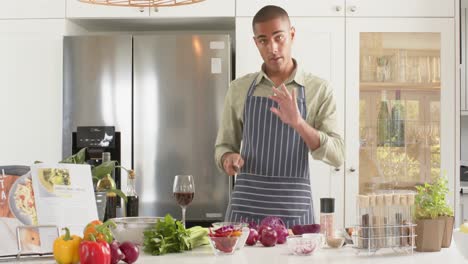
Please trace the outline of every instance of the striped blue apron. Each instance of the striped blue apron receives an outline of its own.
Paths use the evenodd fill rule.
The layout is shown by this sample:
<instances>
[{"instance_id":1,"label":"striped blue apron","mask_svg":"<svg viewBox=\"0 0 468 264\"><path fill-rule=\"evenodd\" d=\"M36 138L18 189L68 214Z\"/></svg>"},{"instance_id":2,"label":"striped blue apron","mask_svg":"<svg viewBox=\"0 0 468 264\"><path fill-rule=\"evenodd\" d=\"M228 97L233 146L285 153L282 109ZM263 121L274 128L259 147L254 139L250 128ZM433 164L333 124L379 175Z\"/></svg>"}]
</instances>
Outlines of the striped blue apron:
<instances>
[{"instance_id":1,"label":"striped blue apron","mask_svg":"<svg viewBox=\"0 0 468 264\"><path fill-rule=\"evenodd\" d=\"M241 154L245 162L237 176L235 185L225 217L227 221L244 221L249 222L253 221L259 223L265 216L277 216L282 218L288 228L297 224L309 224L314 223L314 219L308 161L308 147L298 133L291 127L280 120L275 114L270 111L271 107L279 108L276 102L267 97L252 96L256 86L256 77L249 88L244 108L243 144ZM302 117L306 119L305 89L301 86L298 92L298 107Z\"/></svg>"}]
</instances>

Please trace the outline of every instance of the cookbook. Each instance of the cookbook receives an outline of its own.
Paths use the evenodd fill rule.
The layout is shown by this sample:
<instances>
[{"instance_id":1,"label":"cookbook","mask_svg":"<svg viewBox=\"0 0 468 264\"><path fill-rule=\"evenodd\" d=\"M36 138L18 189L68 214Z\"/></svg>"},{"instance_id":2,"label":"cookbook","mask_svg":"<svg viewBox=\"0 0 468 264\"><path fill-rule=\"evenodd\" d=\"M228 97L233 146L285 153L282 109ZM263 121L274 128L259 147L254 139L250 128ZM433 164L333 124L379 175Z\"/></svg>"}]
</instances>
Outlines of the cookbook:
<instances>
[{"instance_id":1,"label":"cookbook","mask_svg":"<svg viewBox=\"0 0 468 264\"><path fill-rule=\"evenodd\" d=\"M97 219L97 213L90 165L66 164L49 164L41 163L30 166L0 166L0 238L0 258L16 257L19 252L23 255L40 255L51 253L53 242L58 235L58 230L64 227L69 227L72 233L80 235L84 227L88 222Z\"/></svg>"}]
</instances>

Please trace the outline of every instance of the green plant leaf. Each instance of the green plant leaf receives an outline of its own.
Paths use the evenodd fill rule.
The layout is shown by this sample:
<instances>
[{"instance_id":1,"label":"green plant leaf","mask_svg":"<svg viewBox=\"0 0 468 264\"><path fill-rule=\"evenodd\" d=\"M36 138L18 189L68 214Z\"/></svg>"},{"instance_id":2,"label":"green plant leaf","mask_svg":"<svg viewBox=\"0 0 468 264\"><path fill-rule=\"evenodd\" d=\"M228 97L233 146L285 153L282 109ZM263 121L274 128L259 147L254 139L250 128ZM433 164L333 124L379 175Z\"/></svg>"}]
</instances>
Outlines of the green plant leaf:
<instances>
[{"instance_id":1,"label":"green plant leaf","mask_svg":"<svg viewBox=\"0 0 468 264\"><path fill-rule=\"evenodd\" d=\"M111 189L106 192L111 192L115 193L125 201L125 204L128 200L127 197L121 190L117 189Z\"/></svg>"},{"instance_id":2,"label":"green plant leaf","mask_svg":"<svg viewBox=\"0 0 468 264\"><path fill-rule=\"evenodd\" d=\"M93 168L92 169L92 173L93 177L98 179L99 180L101 179L108 174L111 174L113 170L114 170L116 165L116 161L107 161L109 162L104 162L97 166Z\"/></svg>"},{"instance_id":3,"label":"green plant leaf","mask_svg":"<svg viewBox=\"0 0 468 264\"><path fill-rule=\"evenodd\" d=\"M426 183L421 186L416 186L417 194L415 198L416 210L416 217L419 219L432 219L436 218L440 216L453 216L453 210L448 204L446 197L449 191L447 184L447 179L444 177L439 177L432 183Z\"/></svg>"},{"instance_id":4,"label":"green plant leaf","mask_svg":"<svg viewBox=\"0 0 468 264\"><path fill-rule=\"evenodd\" d=\"M64 163L79 164L83 164L85 163L86 151L87 148L82 148L77 153L73 155L68 157L58 163Z\"/></svg>"}]
</instances>

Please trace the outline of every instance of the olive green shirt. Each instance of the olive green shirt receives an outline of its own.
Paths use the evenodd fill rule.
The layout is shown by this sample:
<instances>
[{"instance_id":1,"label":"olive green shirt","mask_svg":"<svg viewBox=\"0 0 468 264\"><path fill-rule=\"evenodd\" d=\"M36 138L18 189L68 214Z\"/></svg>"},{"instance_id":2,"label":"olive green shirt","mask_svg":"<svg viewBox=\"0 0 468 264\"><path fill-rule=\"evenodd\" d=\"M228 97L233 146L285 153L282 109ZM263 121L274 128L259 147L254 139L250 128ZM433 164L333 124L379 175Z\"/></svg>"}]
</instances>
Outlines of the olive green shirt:
<instances>
[{"instance_id":1,"label":"olive green shirt","mask_svg":"<svg viewBox=\"0 0 468 264\"><path fill-rule=\"evenodd\" d=\"M303 72L294 60L296 65L295 69L291 75L285 83L287 89L291 92L293 88L297 89L304 85L307 111L306 122L318 131L320 139L320 147L310 151L314 159L323 161L333 166L338 167L343 163L344 157L344 145L341 136L336 132L337 128L337 122L336 105L333 96L333 91L326 81L308 73ZM245 100L251 83L255 80L256 85L253 96L259 96L266 97L273 94L272 89L274 84L265 73L263 69L259 72L248 74L231 82L225 100L221 126L218 131L215 149L215 157L216 163L221 170L223 168L221 159L224 154L228 152L240 153L244 122L243 117Z\"/></svg>"}]
</instances>

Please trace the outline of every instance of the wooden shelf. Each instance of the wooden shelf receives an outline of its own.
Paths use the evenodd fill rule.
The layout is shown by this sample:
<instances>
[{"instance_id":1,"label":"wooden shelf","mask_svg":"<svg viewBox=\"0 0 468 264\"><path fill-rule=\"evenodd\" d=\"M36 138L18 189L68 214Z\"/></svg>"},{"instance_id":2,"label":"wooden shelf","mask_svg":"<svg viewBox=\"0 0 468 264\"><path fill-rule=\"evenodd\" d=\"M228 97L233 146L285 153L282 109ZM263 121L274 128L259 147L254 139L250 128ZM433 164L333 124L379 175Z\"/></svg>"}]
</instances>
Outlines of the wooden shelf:
<instances>
[{"instance_id":1,"label":"wooden shelf","mask_svg":"<svg viewBox=\"0 0 468 264\"><path fill-rule=\"evenodd\" d=\"M440 49L395 49L383 48L379 49L375 48L361 48L361 55L367 55L379 57L382 56L396 56L401 50L406 51L406 55L412 57L416 56L417 57L439 57L440 55Z\"/></svg>"},{"instance_id":2,"label":"wooden shelf","mask_svg":"<svg viewBox=\"0 0 468 264\"><path fill-rule=\"evenodd\" d=\"M390 82L360 82L360 90L371 91L376 91L385 89L386 90L392 90L413 91L440 91L440 82L432 83L410 83Z\"/></svg>"}]
</instances>

